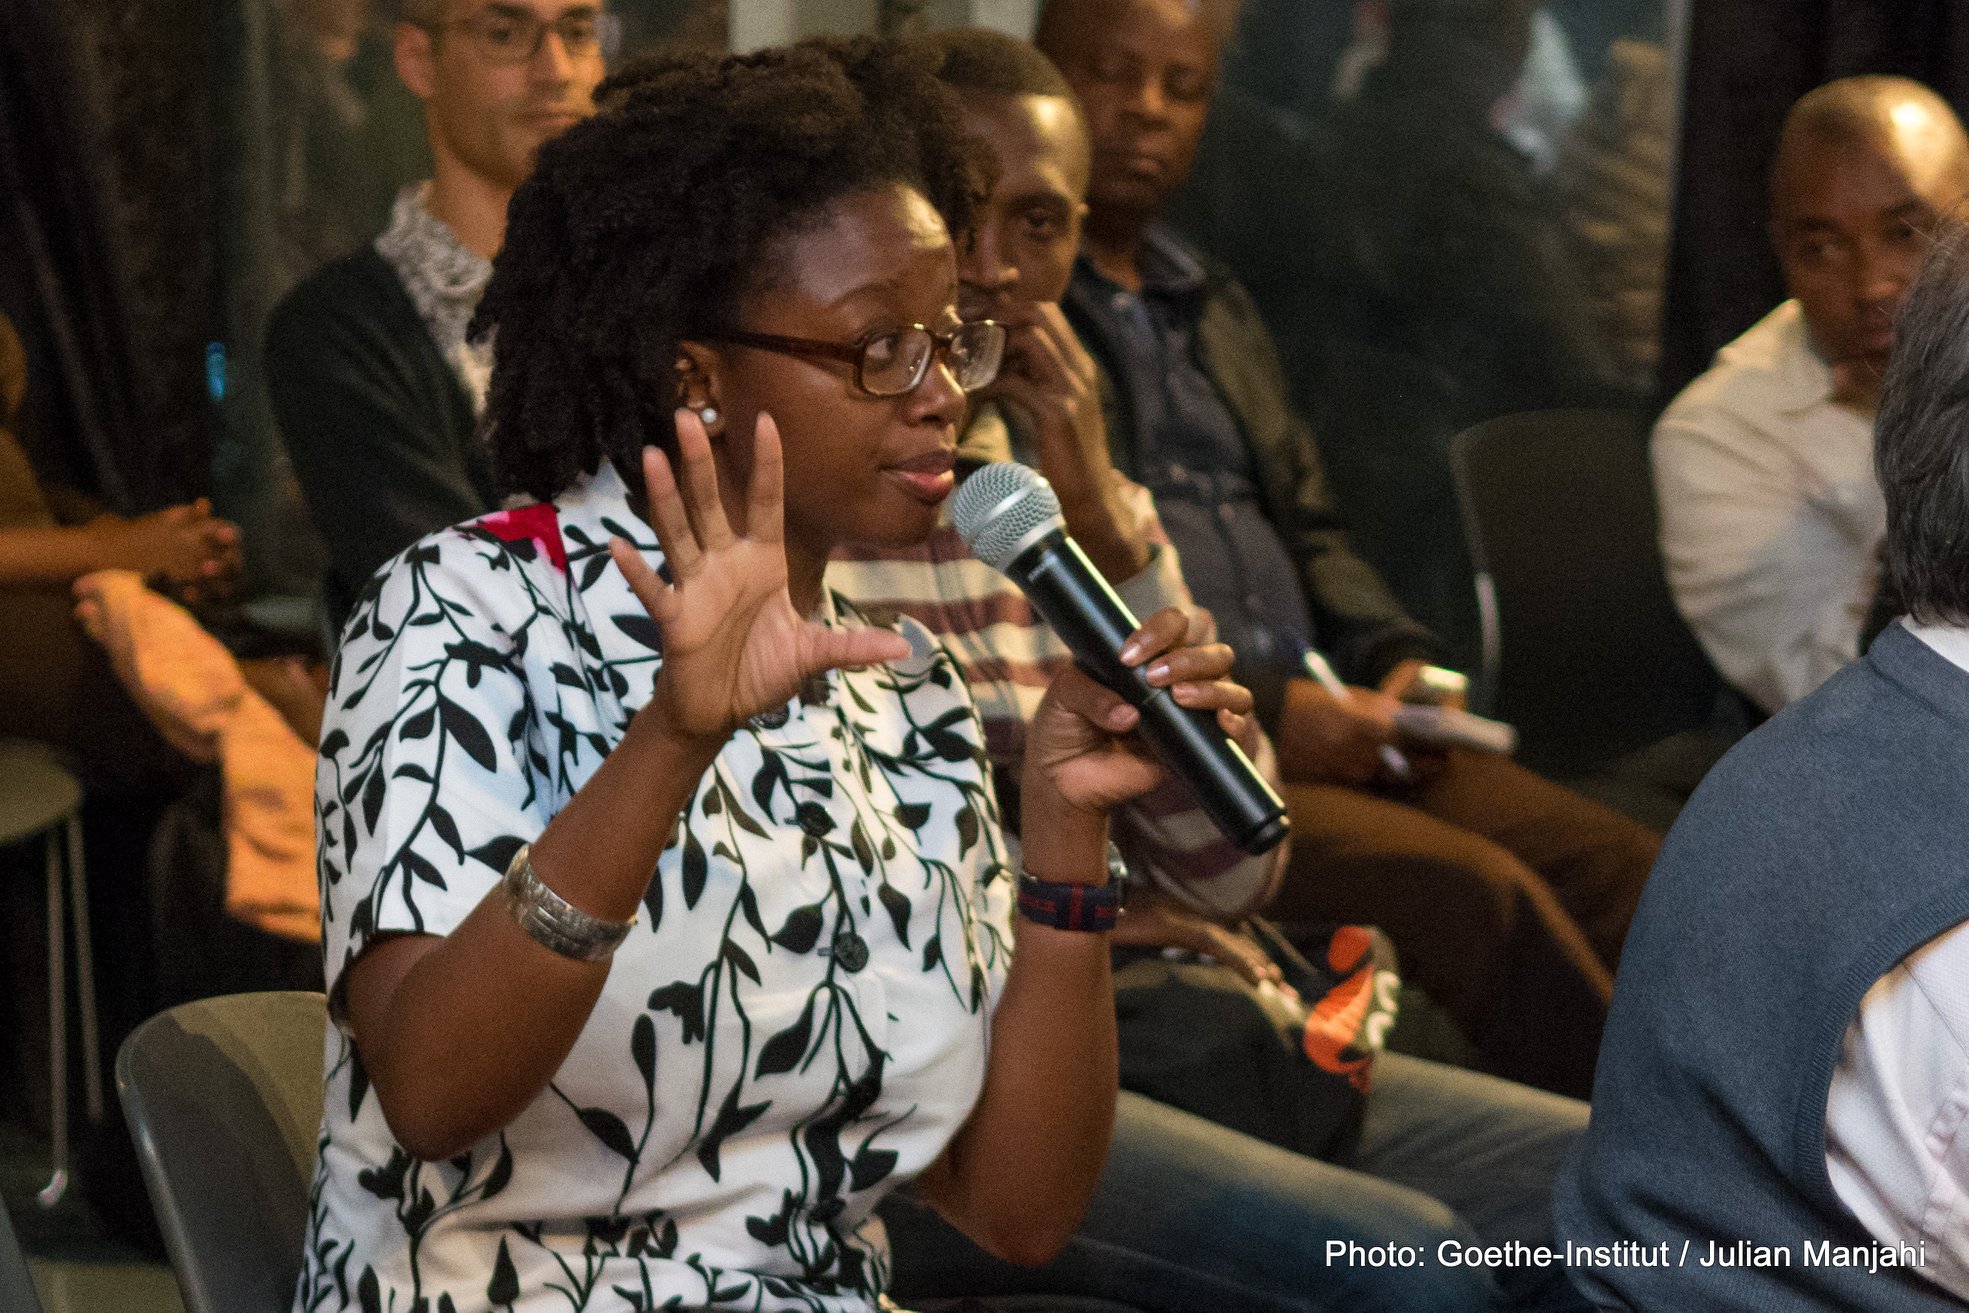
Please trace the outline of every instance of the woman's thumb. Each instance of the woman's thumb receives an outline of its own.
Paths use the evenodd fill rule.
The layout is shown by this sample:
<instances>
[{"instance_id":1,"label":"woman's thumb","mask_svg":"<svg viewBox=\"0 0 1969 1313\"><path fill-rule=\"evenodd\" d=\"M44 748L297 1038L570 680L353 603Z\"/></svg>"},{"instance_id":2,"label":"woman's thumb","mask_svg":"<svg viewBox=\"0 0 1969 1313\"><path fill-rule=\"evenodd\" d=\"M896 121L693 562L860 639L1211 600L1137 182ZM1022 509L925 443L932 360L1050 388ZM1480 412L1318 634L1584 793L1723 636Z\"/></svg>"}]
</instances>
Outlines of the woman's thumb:
<instances>
[{"instance_id":1,"label":"woman's thumb","mask_svg":"<svg viewBox=\"0 0 1969 1313\"><path fill-rule=\"evenodd\" d=\"M878 628L836 629L813 625L815 640L809 649L808 674L834 668L858 668L906 658L914 651L912 644L898 632Z\"/></svg>"}]
</instances>

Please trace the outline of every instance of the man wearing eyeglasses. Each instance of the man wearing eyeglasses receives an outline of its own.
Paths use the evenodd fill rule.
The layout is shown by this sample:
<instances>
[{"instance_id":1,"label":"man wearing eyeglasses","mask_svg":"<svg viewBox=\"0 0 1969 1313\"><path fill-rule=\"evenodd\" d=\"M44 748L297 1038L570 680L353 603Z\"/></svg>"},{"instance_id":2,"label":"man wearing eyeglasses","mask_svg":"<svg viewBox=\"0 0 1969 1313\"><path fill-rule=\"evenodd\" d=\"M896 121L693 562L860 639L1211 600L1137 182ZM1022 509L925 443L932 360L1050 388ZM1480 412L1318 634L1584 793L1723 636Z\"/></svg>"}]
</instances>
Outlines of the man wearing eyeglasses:
<instances>
[{"instance_id":1,"label":"man wearing eyeglasses","mask_svg":"<svg viewBox=\"0 0 1969 1313\"><path fill-rule=\"evenodd\" d=\"M507 205L545 141L592 112L613 22L594 0L407 0L395 33L395 63L400 79L423 104L434 174L399 194L388 227L371 245L320 270L286 296L268 321L266 363L272 401L296 475L331 557L324 597L329 620L337 629L359 590L378 566L429 530L485 513L497 504L489 468L472 436L490 372L490 350L466 342L465 332L503 237Z\"/></svg>"}]
</instances>

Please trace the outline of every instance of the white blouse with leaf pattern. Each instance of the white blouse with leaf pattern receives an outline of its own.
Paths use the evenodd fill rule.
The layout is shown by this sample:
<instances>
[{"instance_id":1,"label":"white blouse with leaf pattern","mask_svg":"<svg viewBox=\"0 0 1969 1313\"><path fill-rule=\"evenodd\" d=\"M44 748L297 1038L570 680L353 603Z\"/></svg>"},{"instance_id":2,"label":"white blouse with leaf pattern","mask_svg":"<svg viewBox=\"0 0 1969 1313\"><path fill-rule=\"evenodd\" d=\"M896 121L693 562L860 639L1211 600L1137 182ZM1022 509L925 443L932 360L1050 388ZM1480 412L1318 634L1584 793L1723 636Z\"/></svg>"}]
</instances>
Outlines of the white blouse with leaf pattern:
<instances>
[{"instance_id":1,"label":"white blouse with leaf pattern","mask_svg":"<svg viewBox=\"0 0 1969 1313\"><path fill-rule=\"evenodd\" d=\"M331 1026L326 1043L327 1101L296 1311L355 1309L385 1313L651 1309L868 1310L880 1300L889 1264L874 1203L935 1159L974 1104L984 1076L989 1020L1009 962L1012 892L972 702L949 656L920 625L902 621L917 655L886 667L826 675L825 694L737 732L693 795L584 1030L547 1089L507 1127L447 1162L418 1162L395 1143L347 1035ZM660 661L658 632L606 554L611 534L631 539L657 565L661 552L607 465L554 503L501 512L421 540L377 575L349 619L333 675L316 792L330 997L349 963L379 935L449 932L494 888L517 845L533 839L602 761L648 696ZM870 623L841 598L831 598L828 623Z\"/></svg>"}]
</instances>

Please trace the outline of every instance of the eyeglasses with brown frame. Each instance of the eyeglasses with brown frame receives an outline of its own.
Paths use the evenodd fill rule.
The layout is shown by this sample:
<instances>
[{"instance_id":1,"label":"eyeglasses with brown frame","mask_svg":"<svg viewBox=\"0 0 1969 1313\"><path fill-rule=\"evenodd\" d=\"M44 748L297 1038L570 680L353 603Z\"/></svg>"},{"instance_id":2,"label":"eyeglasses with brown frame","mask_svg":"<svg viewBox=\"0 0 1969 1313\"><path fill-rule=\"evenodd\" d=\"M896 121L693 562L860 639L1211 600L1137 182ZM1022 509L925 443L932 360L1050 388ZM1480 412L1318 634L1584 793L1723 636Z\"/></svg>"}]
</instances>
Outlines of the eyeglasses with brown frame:
<instances>
[{"instance_id":1,"label":"eyeglasses with brown frame","mask_svg":"<svg viewBox=\"0 0 1969 1313\"><path fill-rule=\"evenodd\" d=\"M896 397L915 391L927 376L933 360L940 352L950 364L957 385L968 393L988 386L997 376L1006 346L1007 329L995 320L979 320L962 323L942 334L920 323L875 330L851 344L736 330L703 335L702 340L727 343L803 358L835 359L855 365L855 386L872 397Z\"/></svg>"},{"instance_id":2,"label":"eyeglasses with brown frame","mask_svg":"<svg viewBox=\"0 0 1969 1313\"><path fill-rule=\"evenodd\" d=\"M593 6L570 10L551 22L517 6L493 3L467 17L443 23L418 25L435 34L454 30L464 34L480 57L488 64L512 66L528 63L538 54L549 31L554 33L569 59L613 58L621 30L618 19Z\"/></svg>"}]
</instances>

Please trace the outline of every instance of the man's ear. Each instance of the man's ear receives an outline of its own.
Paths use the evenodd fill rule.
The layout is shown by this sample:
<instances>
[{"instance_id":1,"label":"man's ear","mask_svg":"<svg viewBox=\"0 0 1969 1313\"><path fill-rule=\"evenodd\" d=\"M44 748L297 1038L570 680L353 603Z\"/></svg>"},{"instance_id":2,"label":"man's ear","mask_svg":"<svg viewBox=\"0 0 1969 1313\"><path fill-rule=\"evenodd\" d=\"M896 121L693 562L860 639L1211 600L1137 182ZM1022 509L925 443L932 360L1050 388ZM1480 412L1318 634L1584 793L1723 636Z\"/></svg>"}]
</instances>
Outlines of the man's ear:
<instances>
[{"instance_id":1,"label":"man's ear","mask_svg":"<svg viewBox=\"0 0 1969 1313\"><path fill-rule=\"evenodd\" d=\"M434 35L426 28L407 22L399 22L395 25L393 52L395 67L400 80L420 101L428 101L436 95Z\"/></svg>"}]
</instances>

